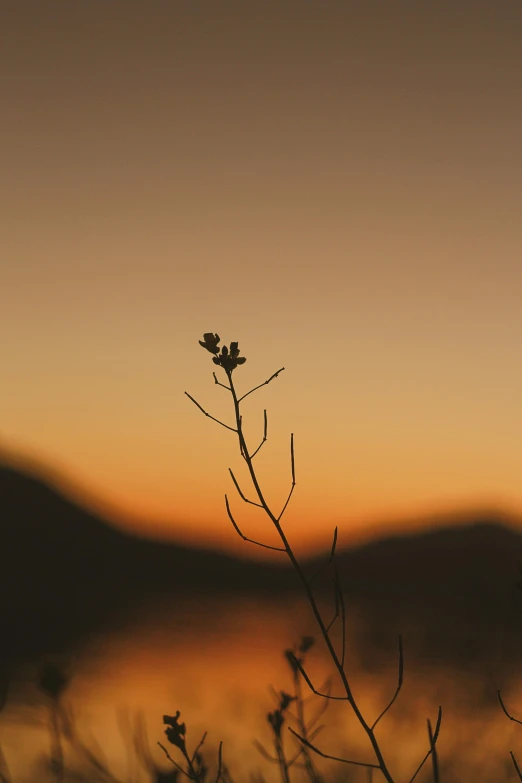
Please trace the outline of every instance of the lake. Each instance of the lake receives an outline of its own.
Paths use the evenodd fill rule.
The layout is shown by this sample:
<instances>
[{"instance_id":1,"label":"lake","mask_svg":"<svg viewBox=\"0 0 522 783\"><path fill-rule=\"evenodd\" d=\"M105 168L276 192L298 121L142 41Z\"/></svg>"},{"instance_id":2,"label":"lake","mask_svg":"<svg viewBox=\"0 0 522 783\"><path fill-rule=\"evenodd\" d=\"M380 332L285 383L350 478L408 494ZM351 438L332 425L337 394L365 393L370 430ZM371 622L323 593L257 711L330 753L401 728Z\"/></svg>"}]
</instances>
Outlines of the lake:
<instances>
[{"instance_id":1,"label":"lake","mask_svg":"<svg viewBox=\"0 0 522 783\"><path fill-rule=\"evenodd\" d=\"M210 769L209 780L214 780L218 743L223 741L223 758L235 783L253 780L252 774L262 773L268 781L280 781L278 766L265 760L253 743L257 739L271 754L275 753L267 714L277 706L271 688L293 693L292 672L283 652L306 634L317 635L309 608L300 599L289 597L280 601L214 595L194 599L179 597L137 607L131 621L119 628L94 634L73 651L68 663L72 678L63 696L64 707L74 712L76 728L83 744L108 767L120 783L144 783L152 778L136 757L136 732L141 720L146 726L151 756L159 768L169 770L169 764L157 742L167 745L161 716L179 711L187 727L187 746L192 752L205 731L209 732L203 750ZM522 727L509 721L496 702L496 689L500 686L511 712L522 717L522 677L503 674L501 643L494 659L451 667L445 661L409 653L408 638L414 636L415 628L399 628L405 639L405 682L396 704L380 723L377 732L396 780L408 781L428 748L426 718L434 724L439 703L444 710L438 750L443 783L515 780L515 775L508 751L522 751ZM1 743L14 783L42 783L55 779L49 770L49 702L35 686L36 666L26 664L13 674L8 701L1 715ZM389 632L378 655L371 654L367 629L360 613L352 609L348 617L347 671L364 714L373 720L393 695L397 681L397 636ZM326 726L314 741L327 754L374 762L370 746L346 704L331 701L320 721ZM313 757L325 781L368 781L367 770ZM69 771L66 781L103 780L92 763L65 742L65 756ZM332 673L323 646L318 642L307 654L306 668L317 687ZM324 701L315 695L305 707L312 718ZM298 744L283 728L285 745L290 756ZM291 770L291 780L305 780L302 770ZM416 780L431 780L429 764ZM181 762L177 747L169 746L172 757ZM338 682L334 679L332 693L342 693ZM75 764L85 772L73 774Z\"/></svg>"}]
</instances>

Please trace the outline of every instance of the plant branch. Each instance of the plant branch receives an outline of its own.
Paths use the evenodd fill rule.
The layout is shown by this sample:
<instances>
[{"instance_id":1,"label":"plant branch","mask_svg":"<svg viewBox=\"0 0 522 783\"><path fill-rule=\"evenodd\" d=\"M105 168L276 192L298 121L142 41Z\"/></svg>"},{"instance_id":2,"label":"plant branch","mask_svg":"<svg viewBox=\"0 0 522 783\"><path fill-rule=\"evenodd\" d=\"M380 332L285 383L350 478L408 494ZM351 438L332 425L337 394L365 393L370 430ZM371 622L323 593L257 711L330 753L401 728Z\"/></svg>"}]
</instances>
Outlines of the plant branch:
<instances>
[{"instance_id":1,"label":"plant branch","mask_svg":"<svg viewBox=\"0 0 522 783\"><path fill-rule=\"evenodd\" d=\"M380 769L379 765L375 764L350 760L330 755L325 753L320 750L310 742L301 736L290 727L288 729L296 738L313 751L324 758L362 767Z\"/></svg>"},{"instance_id":2,"label":"plant branch","mask_svg":"<svg viewBox=\"0 0 522 783\"><path fill-rule=\"evenodd\" d=\"M260 450L264 443L266 442L267 438L267 412L265 408L264 413L264 431L263 438L260 444L257 448L250 456L252 460Z\"/></svg>"},{"instance_id":3,"label":"plant branch","mask_svg":"<svg viewBox=\"0 0 522 783\"><path fill-rule=\"evenodd\" d=\"M514 751L510 751L510 755L514 766L518 776L521 781L522 781L522 773L518 764L515 756L513 752Z\"/></svg>"},{"instance_id":4,"label":"plant branch","mask_svg":"<svg viewBox=\"0 0 522 783\"><path fill-rule=\"evenodd\" d=\"M162 749L166 756L169 761L181 772L190 779L191 776L171 757L166 747L162 743L158 742L158 746Z\"/></svg>"},{"instance_id":5,"label":"plant branch","mask_svg":"<svg viewBox=\"0 0 522 783\"><path fill-rule=\"evenodd\" d=\"M260 508L262 508L261 504L255 502L250 500L245 496L240 488L238 483L231 469L229 467L229 471L233 481L240 496L244 502L251 504Z\"/></svg>"},{"instance_id":6,"label":"plant branch","mask_svg":"<svg viewBox=\"0 0 522 783\"><path fill-rule=\"evenodd\" d=\"M337 596L341 612L342 634L342 641L341 666L344 669L346 650L346 612L343 592L340 583L337 567L335 565L334 582Z\"/></svg>"},{"instance_id":7,"label":"plant branch","mask_svg":"<svg viewBox=\"0 0 522 783\"><path fill-rule=\"evenodd\" d=\"M438 758L436 746L436 741L433 734L430 720L428 718L427 723L429 741L431 752L432 763L433 779L433 783L440 783L439 771L438 764Z\"/></svg>"},{"instance_id":8,"label":"plant branch","mask_svg":"<svg viewBox=\"0 0 522 783\"><path fill-rule=\"evenodd\" d=\"M272 763L280 765L280 759L275 757L271 756L261 743L257 740L253 740L253 744L264 758ZM302 750L298 750L300 751L291 759L287 761L287 766L289 767L295 764L296 767L304 768L304 765L299 765L295 763L302 754Z\"/></svg>"},{"instance_id":9,"label":"plant branch","mask_svg":"<svg viewBox=\"0 0 522 783\"><path fill-rule=\"evenodd\" d=\"M222 778L223 767L222 762L222 751L223 743L221 740L219 744L218 755L218 765L215 783L219 783L220 778Z\"/></svg>"},{"instance_id":10,"label":"plant branch","mask_svg":"<svg viewBox=\"0 0 522 783\"><path fill-rule=\"evenodd\" d=\"M219 381L218 380L215 372L213 372L213 376L214 378L215 384L220 386L230 391L230 387L228 386L227 386Z\"/></svg>"},{"instance_id":11,"label":"plant branch","mask_svg":"<svg viewBox=\"0 0 522 783\"><path fill-rule=\"evenodd\" d=\"M241 396L237 401L239 403L255 391L271 382L273 379L277 378L280 373L286 368L282 367L271 376L265 381L252 389L248 392Z\"/></svg>"},{"instance_id":12,"label":"plant branch","mask_svg":"<svg viewBox=\"0 0 522 783\"><path fill-rule=\"evenodd\" d=\"M337 604L336 606L336 610L334 615L332 619L326 628L326 629L328 633L337 619L338 619L339 615L339 608Z\"/></svg>"},{"instance_id":13,"label":"plant branch","mask_svg":"<svg viewBox=\"0 0 522 783\"><path fill-rule=\"evenodd\" d=\"M430 736L430 750L426 754L412 777L408 783L413 783L418 774L421 770L425 763L432 754L434 748L438 738L440 730L442 718L442 708L443 707L439 706L437 719L434 733Z\"/></svg>"},{"instance_id":14,"label":"plant branch","mask_svg":"<svg viewBox=\"0 0 522 783\"><path fill-rule=\"evenodd\" d=\"M270 755L266 749L259 741L254 739L253 744L262 756L267 760L273 763L279 764L279 759L274 757Z\"/></svg>"},{"instance_id":15,"label":"plant branch","mask_svg":"<svg viewBox=\"0 0 522 783\"><path fill-rule=\"evenodd\" d=\"M310 689L314 694L326 699L342 701L348 701L347 696L333 696L329 694L318 691L313 685L300 660L295 656L293 652L289 651L289 655L291 656L295 666L299 669L300 672L307 684Z\"/></svg>"},{"instance_id":16,"label":"plant branch","mask_svg":"<svg viewBox=\"0 0 522 783\"><path fill-rule=\"evenodd\" d=\"M190 394L185 391L185 395L189 397L194 404L204 413L204 415L210 418L224 427L234 432L237 432L237 429L233 428L221 421L214 417L206 411L203 408Z\"/></svg>"},{"instance_id":17,"label":"plant branch","mask_svg":"<svg viewBox=\"0 0 522 783\"><path fill-rule=\"evenodd\" d=\"M326 699L321 705L321 707L317 714L309 721L308 726L308 730L311 730L316 724L328 708L329 704ZM315 736L317 732L323 728L322 726L316 728L309 736L311 740Z\"/></svg>"},{"instance_id":18,"label":"plant branch","mask_svg":"<svg viewBox=\"0 0 522 783\"><path fill-rule=\"evenodd\" d=\"M280 521L289 503L295 488L296 481L295 480L295 472L294 449L294 443L293 432L291 435L291 460L292 482L291 487L288 496L284 505L277 519L278 523Z\"/></svg>"},{"instance_id":19,"label":"plant branch","mask_svg":"<svg viewBox=\"0 0 522 783\"><path fill-rule=\"evenodd\" d=\"M275 551L279 551L283 552L286 551L284 548L267 545L250 538L244 535L239 528L232 515L227 495L225 493L225 500L227 512L230 520L234 528L238 534L244 541L255 544L255 545Z\"/></svg>"},{"instance_id":20,"label":"plant branch","mask_svg":"<svg viewBox=\"0 0 522 783\"><path fill-rule=\"evenodd\" d=\"M402 687L403 681L404 662L403 655L402 637L399 634L399 652L398 675L398 683L394 694L391 700L372 725L372 729L373 731L381 719L391 707L397 698Z\"/></svg>"},{"instance_id":21,"label":"plant branch","mask_svg":"<svg viewBox=\"0 0 522 783\"><path fill-rule=\"evenodd\" d=\"M191 758L191 763L193 764L196 757L196 755L204 743L207 735L207 732L205 731L202 737L202 738L194 751L194 752Z\"/></svg>"},{"instance_id":22,"label":"plant branch","mask_svg":"<svg viewBox=\"0 0 522 783\"><path fill-rule=\"evenodd\" d=\"M336 525L334 532L330 555L326 563L318 569L314 575L310 578L309 582L310 584L329 566L333 559L335 554L336 547L338 535L338 528Z\"/></svg>"},{"instance_id":23,"label":"plant branch","mask_svg":"<svg viewBox=\"0 0 522 783\"><path fill-rule=\"evenodd\" d=\"M497 696L501 707L504 713L510 720L519 724L522 725L522 721L517 719L510 714L507 710L504 704L502 699L500 690L497 691Z\"/></svg>"}]
</instances>

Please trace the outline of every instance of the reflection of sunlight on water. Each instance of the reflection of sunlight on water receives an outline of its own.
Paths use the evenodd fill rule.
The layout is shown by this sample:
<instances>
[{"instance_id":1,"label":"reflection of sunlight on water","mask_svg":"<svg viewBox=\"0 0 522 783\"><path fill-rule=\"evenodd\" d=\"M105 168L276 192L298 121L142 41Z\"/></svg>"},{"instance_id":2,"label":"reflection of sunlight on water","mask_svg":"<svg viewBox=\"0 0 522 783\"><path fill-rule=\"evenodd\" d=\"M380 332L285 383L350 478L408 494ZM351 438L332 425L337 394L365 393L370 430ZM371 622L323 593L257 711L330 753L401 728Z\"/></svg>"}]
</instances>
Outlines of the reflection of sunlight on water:
<instances>
[{"instance_id":1,"label":"reflection of sunlight on water","mask_svg":"<svg viewBox=\"0 0 522 783\"><path fill-rule=\"evenodd\" d=\"M90 744L95 738L115 775L122 781L148 780L137 777L128 720L141 709L146 719L152 753L159 766L167 765L157 741L164 741L162 715L180 710L187 727L188 748L194 748L204 731L208 731L206 759L213 770L219 741L224 741L224 758L237 782L250 779L250 772L264 769L268 780L279 780L277 768L264 761L252 744L255 738L272 750L267 714L275 705L268 686L292 691L290 670L282 652L313 628L307 607L297 602L275 607L267 603L249 604L236 599L233 605L216 601L190 605L166 615L162 608L138 621L132 630L94 639L76 660L76 674L66 698L74 707L80 732ZM409 780L427 749L426 718L435 723L438 705L442 703L444 711L439 747L443 783L512 779L509 750L522 746L522 728L510 723L495 703L484 701L483 684L472 672L457 673L439 670L416 672L409 669L407 648L404 686L398 702L380 724L379 735L389 763L399 780ZM44 714L33 696L26 692L16 705L14 698L2 719L2 743L16 783L36 779L30 772L38 756L48 751L48 738L43 730ZM326 726L316 743L326 752L359 760L374 761L366 738L346 705L332 701L322 721ZM396 660L375 675L355 669L353 653L346 668L352 677L355 694L369 720L375 718L392 695L396 684ZM365 771L317 759L328 780L367 780ZM309 674L319 687L331 672L320 645L309 654ZM515 714L522 703L522 678L505 692L506 699ZM316 697L310 708L310 717L321 704ZM420 780L429 780L429 766Z\"/></svg>"}]
</instances>

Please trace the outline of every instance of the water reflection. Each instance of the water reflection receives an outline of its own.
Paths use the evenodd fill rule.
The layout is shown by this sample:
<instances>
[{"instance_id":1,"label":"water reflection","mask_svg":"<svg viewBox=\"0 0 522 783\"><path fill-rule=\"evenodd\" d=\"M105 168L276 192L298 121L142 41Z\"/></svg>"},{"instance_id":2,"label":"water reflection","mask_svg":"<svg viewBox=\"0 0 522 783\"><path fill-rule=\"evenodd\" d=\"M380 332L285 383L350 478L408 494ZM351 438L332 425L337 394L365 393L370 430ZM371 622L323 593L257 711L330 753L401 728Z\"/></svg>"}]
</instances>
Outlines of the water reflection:
<instances>
[{"instance_id":1,"label":"water reflection","mask_svg":"<svg viewBox=\"0 0 522 783\"><path fill-rule=\"evenodd\" d=\"M252 780L252 773L263 773L267 780L279 780L277 767L264 759L254 745L254 739L271 749L271 731L266 715L276 707L270 687L292 693L292 672L282 652L305 634L315 631L306 605L296 598L277 603L242 598L188 600L174 610L168 602L137 609L131 626L94 637L70 659L72 678L63 701L72 712L80 740L122 782L142 783L151 778L137 756L136 735L142 715L148 736L152 763L165 771L170 767L156 741L165 741L162 716L180 710L187 727L187 745L193 749L206 730L205 755L214 776L219 742L223 740L223 755L235 782ZM384 749L398 780L408 780L427 749L426 719L435 720L438 705L443 704L444 716L438 749L443 783L514 779L508 750L522 747L522 728L509 722L496 703L495 676L475 666L452 669L410 657L406 642L405 683L398 702L378 726ZM14 783L53 780L49 767L49 700L35 687L37 667L26 666L13 681L6 709L2 715L2 746ZM397 676L394 638L390 637L387 657L369 670L365 652L365 625L356 611L349 616L350 640L347 670L364 713L374 719L394 692ZM374 761L366 739L346 705L332 702L322 720L326 726L315 742L325 752L356 759ZM366 771L316 759L325 780L367 781ZM313 682L320 684L332 673L320 644L309 653L308 671ZM505 698L516 714L517 703L522 714L522 678L502 682ZM76 764L87 770L89 759L65 742L65 764L69 768ZM69 775L68 780L101 780L103 776L91 766L87 777ZM309 706L312 714L321 704L315 696ZM417 779L430 780L429 767ZM286 735L288 749L295 743ZM292 780L304 779L297 772Z\"/></svg>"}]
</instances>

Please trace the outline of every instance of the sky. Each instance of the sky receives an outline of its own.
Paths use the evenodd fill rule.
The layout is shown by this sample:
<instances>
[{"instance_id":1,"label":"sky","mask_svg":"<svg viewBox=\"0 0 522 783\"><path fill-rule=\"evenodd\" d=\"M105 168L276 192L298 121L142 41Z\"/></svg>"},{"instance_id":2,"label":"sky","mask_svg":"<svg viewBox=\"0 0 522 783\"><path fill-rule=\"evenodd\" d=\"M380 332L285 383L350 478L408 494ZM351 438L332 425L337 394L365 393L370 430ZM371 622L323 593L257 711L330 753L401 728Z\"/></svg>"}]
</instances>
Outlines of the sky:
<instances>
[{"instance_id":1,"label":"sky","mask_svg":"<svg viewBox=\"0 0 522 783\"><path fill-rule=\"evenodd\" d=\"M234 373L238 388L245 392L284 366L280 376L244 401L244 427L254 447L263 433L263 408L268 410L269 438L257 458L261 483L275 509L281 508L290 484L289 437L294 432L297 485L285 519L290 536L303 547L327 544L336 523L343 543L397 529L420 527L435 515L488 508L522 515L522 373L519 356L522 331L522 177L522 6L518 0L411 2L333 0L169 1L29 1L2 5L0 88L2 96L0 250L1 449L8 455L33 459L79 498L140 534L228 548L244 547L225 516L225 491L246 534L277 543L262 513L243 504L230 481L229 466L249 491L234 435L205 417L183 393L187 390L209 412L233 423L229 393L213 383L211 357L197 344L204 332L217 332L225 343L236 339L248 362Z\"/></svg>"}]
</instances>

